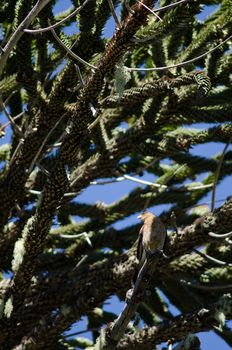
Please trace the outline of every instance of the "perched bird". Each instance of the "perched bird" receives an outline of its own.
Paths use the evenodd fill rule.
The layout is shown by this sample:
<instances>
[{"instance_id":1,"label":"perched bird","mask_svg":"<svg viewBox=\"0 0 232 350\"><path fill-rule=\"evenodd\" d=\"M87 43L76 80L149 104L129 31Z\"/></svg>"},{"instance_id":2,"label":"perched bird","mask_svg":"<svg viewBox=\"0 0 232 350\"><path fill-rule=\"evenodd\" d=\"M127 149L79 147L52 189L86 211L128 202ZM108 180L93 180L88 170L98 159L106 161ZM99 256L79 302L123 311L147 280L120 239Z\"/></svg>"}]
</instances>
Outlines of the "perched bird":
<instances>
[{"instance_id":1,"label":"perched bird","mask_svg":"<svg viewBox=\"0 0 232 350\"><path fill-rule=\"evenodd\" d=\"M156 216L150 212L146 211L137 217L143 221L143 225L139 232L139 236L137 248L137 257L139 261L139 267L135 274L133 278L133 282L135 283L139 271L145 261L147 254L153 254L158 250L162 251L164 247L165 241L167 236L167 232L165 227L161 220Z\"/></svg>"}]
</instances>

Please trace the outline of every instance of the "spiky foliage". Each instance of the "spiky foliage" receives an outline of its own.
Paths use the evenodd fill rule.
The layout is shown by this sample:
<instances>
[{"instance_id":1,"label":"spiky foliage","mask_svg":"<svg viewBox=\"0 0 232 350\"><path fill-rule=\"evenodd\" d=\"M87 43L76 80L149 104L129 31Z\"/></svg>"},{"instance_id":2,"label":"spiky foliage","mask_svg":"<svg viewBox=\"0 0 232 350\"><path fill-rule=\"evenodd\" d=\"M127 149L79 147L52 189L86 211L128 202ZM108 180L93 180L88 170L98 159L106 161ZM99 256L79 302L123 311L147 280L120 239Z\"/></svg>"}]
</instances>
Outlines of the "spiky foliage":
<instances>
[{"instance_id":1,"label":"spiky foliage","mask_svg":"<svg viewBox=\"0 0 232 350\"><path fill-rule=\"evenodd\" d=\"M160 213L159 205L167 205L160 215L170 232L166 248L168 259L160 259L148 294L138 308L137 319L144 321L136 326L136 320L128 328L128 332L117 345L117 349L155 349L160 342L180 342L186 349L194 339L194 349L199 347L199 342L190 334L213 329L232 347L232 340L226 320L232 318L231 283L231 240L211 238L208 233L222 234L232 230L232 202L230 198L212 213L202 198L216 188L215 178L219 182L232 173L232 155L230 150L209 157L191 152L191 147L211 142L229 144L232 136L231 114L232 100L232 87L231 80L232 62L230 40L198 60L182 66L164 70L130 71L125 67L153 68L178 64L207 52L229 37L232 29L232 11L231 0L214 1L198 0L187 2L160 12L161 22L139 3L131 0L132 12L117 0L111 1L121 12L121 24L110 38L105 38L103 33L108 19L112 18L108 0L90 0L78 14L55 29L63 44L94 67L81 64L68 54L49 31L34 35L25 32L10 54L0 76L1 109L15 120L10 126L5 121L0 124L1 145L0 150L0 264L2 271L0 306L0 349L64 349L87 348L96 342L99 349L99 332L102 326L114 320L117 315L104 311L104 303L109 296L116 295L123 301L137 264L134 245L140 226L136 220L127 220L117 229L118 222L147 208ZM0 1L1 35L2 56L7 42L37 1ZM101 184L101 195L109 196L114 181L116 192L122 181L140 180L147 181L155 176L155 187L147 182L134 184L134 189L110 204L98 201L87 204L79 198L88 189L95 196L95 188ZM72 12L72 8L55 16L53 11L56 1L50 1L31 24L31 28L47 27L49 18L52 25ZM93 342L84 338L66 338L63 333L83 316L87 316L88 326L93 336ZM204 21L197 20L204 7L212 3L217 5L216 11ZM175 317L164 300L163 294L179 309L181 316ZM208 256L199 256L193 249L203 246ZM71 25L76 33L69 35L62 30ZM154 0L142 0L145 5L152 8ZM158 6L165 6L175 1L161 0ZM75 8L84 4L83 0L73 1ZM201 129L194 127L194 123L204 123ZM206 257L213 256L218 260L211 260ZM179 233L174 233L177 224Z\"/></svg>"}]
</instances>

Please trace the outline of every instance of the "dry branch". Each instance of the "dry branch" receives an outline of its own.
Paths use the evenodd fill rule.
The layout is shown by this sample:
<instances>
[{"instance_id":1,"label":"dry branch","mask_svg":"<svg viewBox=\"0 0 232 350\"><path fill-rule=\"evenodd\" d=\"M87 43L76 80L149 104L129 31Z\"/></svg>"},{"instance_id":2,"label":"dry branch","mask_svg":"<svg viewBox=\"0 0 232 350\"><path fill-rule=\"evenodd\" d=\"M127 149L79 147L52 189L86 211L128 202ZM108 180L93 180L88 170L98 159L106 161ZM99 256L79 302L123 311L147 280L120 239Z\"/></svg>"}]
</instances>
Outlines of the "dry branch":
<instances>
[{"instance_id":1,"label":"dry branch","mask_svg":"<svg viewBox=\"0 0 232 350\"><path fill-rule=\"evenodd\" d=\"M39 13L51 0L38 0L36 4L29 13L16 30L12 35L6 45L2 48L2 52L0 56L0 75L2 71L11 52L14 47L20 39L24 33L24 29L26 29Z\"/></svg>"}]
</instances>

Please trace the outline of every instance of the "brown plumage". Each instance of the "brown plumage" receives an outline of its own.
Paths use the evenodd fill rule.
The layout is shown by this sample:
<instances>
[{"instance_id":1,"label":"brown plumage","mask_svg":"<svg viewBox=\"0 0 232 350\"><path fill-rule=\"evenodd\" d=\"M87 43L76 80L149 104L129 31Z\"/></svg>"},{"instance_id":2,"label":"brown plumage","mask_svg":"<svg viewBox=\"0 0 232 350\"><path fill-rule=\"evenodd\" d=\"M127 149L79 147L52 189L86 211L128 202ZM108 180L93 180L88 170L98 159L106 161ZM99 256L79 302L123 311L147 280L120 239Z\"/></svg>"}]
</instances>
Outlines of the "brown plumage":
<instances>
[{"instance_id":1,"label":"brown plumage","mask_svg":"<svg viewBox=\"0 0 232 350\"><path fill-rule=\"evenodd\" d=\"M137 248L137 257L140 262L139 267L134 276L133 281L135 282L139 271L145 261L146 257L146 252L151 254L158 250L163 250L167 234L166 228L160 219L156 216L150 212L146 211L137 217L144 223L139 232L139 236Z\"/></svg>"}]
</instances>

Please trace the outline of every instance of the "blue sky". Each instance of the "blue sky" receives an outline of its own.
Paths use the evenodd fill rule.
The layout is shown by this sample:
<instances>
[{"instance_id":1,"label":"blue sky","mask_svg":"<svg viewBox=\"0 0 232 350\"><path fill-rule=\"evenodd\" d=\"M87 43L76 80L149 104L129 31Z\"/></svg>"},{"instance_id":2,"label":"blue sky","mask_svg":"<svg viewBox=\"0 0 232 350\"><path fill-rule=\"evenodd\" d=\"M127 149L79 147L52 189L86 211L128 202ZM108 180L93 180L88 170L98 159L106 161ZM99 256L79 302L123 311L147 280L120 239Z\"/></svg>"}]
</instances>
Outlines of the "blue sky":
<instances>
[{"instance_id":1,"label":"blue sky","mask_svg":"<svg viewBox=\"0 0 232 350\"><path fill-rule=\"evenodd\" d=\"M126 181L111 184L106 187L98 186L94 185L90 186L78 196L78 201L90 203L94 203L97 201L101 201L109 204L119 199L130 191L139 186L132 181L124 180ZM229 350L229 346L219 337L212 332L207 333L202 333L198 334L202 343L201 349L204 350L212 349ZM221 143L208 143L203 145L199 145L192 148L191 153L198 155L212 156L222 151L225 145ZM229 195L231 195L231 178L227 177L217 186L216 199L224 199ZM110 311L118 314L122 309L123 303L119 301L117 297L113 296L108 299L104 306L104 310ZM121 220L113 226L119 229L129 224L138 222L136 218L137 214L135 214L124 220ZM72 5L71 1L67 0L59 0L54 8L54 13L60 12ZM87 329L87 324L86 317L82 317L84 318L74 326L72 328L68 333L78 332ZM106 37L110 37L115 30L115 24L112 18L107 23L103 35ZM209 6L204 8L200 15L198 15L198 19L203 20L218 7L215 5L213 6ZM11 133L10 127L6 129L6 136L0 140L0 145L10 141ZM74 25L68 27L64 30L66 34L70 35L78 31L78 28ZM155 206L156 214L160 214L165 209L167 209L166 205ZM143 177L145 180L152 181L154 177L146 172ZM174 306L169 303L172 312L176 316L179 312ZM0 121L3 125L7 121L4 115L0 113ZM211 193L209 193L201 202L206 202L211 200ZM208 126L204 124L198 124L194 126L200 129L207 127ZM88 332L82 335L88 338L90 337L90 333ZM220 206L222 202L218 202L215 206ZM163 344L158 347L160 350Z\"/></svg>"}]
</instances>

